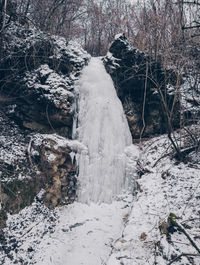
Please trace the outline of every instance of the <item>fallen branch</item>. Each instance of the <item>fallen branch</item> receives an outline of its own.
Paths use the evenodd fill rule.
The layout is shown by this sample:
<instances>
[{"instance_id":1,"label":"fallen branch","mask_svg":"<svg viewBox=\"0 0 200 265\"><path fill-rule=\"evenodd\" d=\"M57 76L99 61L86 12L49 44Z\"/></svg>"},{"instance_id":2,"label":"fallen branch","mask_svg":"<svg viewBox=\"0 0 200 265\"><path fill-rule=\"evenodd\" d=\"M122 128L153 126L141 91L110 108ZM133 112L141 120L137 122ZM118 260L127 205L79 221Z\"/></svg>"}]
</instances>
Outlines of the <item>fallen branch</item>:
<instances>
[{"instance_id":1,"label":"fallen branch","mask_svg":"<svg viewBox=\"0 0 200 265\"><path fill-rule=\"evenodd\" d=\"M190 153L198 149L199 145L198 143L197 145L190 147L185 148L181 150L180 151L181 157L184 157ZM177 153L175 156L176 158Z\"/></svg>"},{"instance_id":2,"label":"fallen branch","mask_svg":"<svg viewBox=\"0 0 200 265\"><path fill-rule=\"evenodd\" d=\"M199 146L199 144L191 147L189 147L182 149L180 149L180 153L179 153L181 156L183 158L190 153L196 150L197 150L197 149ZM162 159L173 154L172 152L168 152L170 153L166 153L163 155L157 160L156 161L153 165L152 167L155 167L161 159ZM180 159L179 158L177 154L176 152L174 156L176 159ZM198 167L197 169L199 169Z\"/></svg>"},{"instance_id":3,"label":"fallen branch","mask_svg":"<svg viewBox=\"0 0 200 265\"><path fill-rule=\"evenodd\" d=\"M178 223L174 214L170 213L169 218L168 216L168 221L171 226L177 227L179 231L180 231L187 237L191 244L197 251L200 255L200 250L199 248L191 237L186 231L182 225Z\"/></svg>"},{"instance_id":4,"label":"fallen branch","mask_svg":"<svg viewBox=\"0 0 200 265\"><path fill-rule=\"evenodd\" d=\"M170 153L166 153L163 155L157 160L156 161L153 165L152 167L155 167L161 159L162 159L172 154L172 152L168 152Z\"/></svg>"},{"instance_id":5,"label":"fallen branch","mask_svg":"<svg viewBox=\"0 0 200 265\"><path fill-rule=\"evenodd\" d=\"M39 221L35 224L29 228L28 227L27 231L23 232L25 233L23 234L19 237L21 239L22 238L28 233L35 227L40 223L44 220L43 219Z\"/></svg>"},{"instance_id":6,"label":"fallen branch","mask_svg":"<svg viewBox=\"0 0 200 265\"><path fill-rule=\"evenodd\" d=\"M170 265L176 261L180 258L184 256L186 257L189 256L200 256L200 254L185 253L184 253L182 253L179 255L167 264L168 265Z\"/></svg>"}]
</instances>

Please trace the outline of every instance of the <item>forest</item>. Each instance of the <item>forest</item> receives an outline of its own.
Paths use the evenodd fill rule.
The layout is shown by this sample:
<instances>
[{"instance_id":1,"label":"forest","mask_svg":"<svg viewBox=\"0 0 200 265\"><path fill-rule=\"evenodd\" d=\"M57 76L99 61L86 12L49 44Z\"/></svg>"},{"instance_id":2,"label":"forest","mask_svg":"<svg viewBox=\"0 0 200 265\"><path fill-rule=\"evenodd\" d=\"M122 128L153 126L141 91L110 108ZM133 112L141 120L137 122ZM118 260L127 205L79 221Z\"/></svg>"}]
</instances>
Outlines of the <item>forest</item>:
<instances>
[{"instance_id":1,"label":"forest","mask_svg":"<svg viewBox=\"0 0 200 265\"><path fill-rule=\"evenodd\" d=\"M119 33L125 33L128 38L132 41L137 48L146 52L153 56L156 60L162 55L162 59L168 61L176 62L176 54L182 54L183 60L187 61L186 49L182 47L189 46L193 49L198 49L199 37L199 1L169 0L138 0L124 0L101 0L97 1L93 0L49 0L43 1L35 0L19 0L11 1L1 0L1 33L10 19L19 20L22 25L26 24L27 28L30 23L45 32L52 34L63 36L68 40L74 39L80 42L83 47L91 54L96 56L105 55L111 42L113 41L115 35ZM185 63L182 60L181 65Z\"/></svg>"}]
</instances>

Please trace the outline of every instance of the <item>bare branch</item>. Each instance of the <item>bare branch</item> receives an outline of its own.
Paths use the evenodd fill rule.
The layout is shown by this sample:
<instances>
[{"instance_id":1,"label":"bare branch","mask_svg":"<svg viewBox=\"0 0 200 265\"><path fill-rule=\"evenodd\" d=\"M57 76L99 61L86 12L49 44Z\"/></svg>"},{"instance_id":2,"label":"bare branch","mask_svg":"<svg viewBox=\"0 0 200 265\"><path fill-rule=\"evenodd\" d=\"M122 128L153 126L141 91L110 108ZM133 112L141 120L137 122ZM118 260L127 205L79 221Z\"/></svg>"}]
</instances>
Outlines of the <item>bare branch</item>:
<instances>
[{"instance_id":1,"label":"bare branch","mask_svg":"<svg viewBox=\"0 0 200 265\"><path fill-rule=\"evenodd\" d=\"M182 253L179 255L167 264L168 265L170 265L182 257L185 256L185 257L190 256L200 256L200 254L186 253Z\"/></svg>"}]
</instances>

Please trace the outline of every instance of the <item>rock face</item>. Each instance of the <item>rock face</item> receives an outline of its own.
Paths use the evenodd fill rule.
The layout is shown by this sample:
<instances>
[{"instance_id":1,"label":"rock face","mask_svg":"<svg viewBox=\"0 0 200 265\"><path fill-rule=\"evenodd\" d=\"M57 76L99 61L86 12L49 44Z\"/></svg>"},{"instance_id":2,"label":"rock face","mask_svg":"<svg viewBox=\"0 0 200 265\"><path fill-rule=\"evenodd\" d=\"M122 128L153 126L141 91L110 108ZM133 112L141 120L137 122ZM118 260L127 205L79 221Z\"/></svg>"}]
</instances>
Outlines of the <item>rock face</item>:
<instances>
[{"instance_id":1,"label":"rock face","mask_svg":"<svg viewBox=\"0 0 200 265\"><path fill-rule=\"evenodd\" d=\"M24 132L0 110L0 181L0 229L5 223L7 213L17 213L21 209L28 205L30 205L33 199L43 186L44 179L42 173L38 169L35 163L31 164L27 153L29 142L29 136L24 134Z\"/></svg>"},{"instance_id":2,"label":"rock face","mask_svg":"<svg viewBox=\"0 0 200 265\"><path fill-rule=\"evenodd\" d=\"M146 137L155 134L163 133L167 131L166 112L162 100L162 96L169 112L170 112L173 107L172 123L173 127L177 127L179 123L179 100L175 97L173 93L169 93L169 87L175 85L176 77L172 71L167 71L163 69L160 63L154 61L144 53L134 48L132 44L128 41L124 35L120 33L110 47L108 54L104 59L104 63L107 71L111 76L113 80L119 97L123 104L133 138Z\"/></svg>"},{"instance_id":3,"label":"rock face","mask_svg":"<svg viewBox=\"0 0 200 265\"><path fill-rule=\"evenodd\" d=\"M73 202L76 196L76 171L75 154L82 146L75 141L70 141L65 138L71 138L75 103L74 83L78 78L80 71L91 57L80 47L74 43L67 43L64 38L45 34L32 27L28 27L12 21L0 37L1 44L0 49L0 159L0 228L5 225L7 213L14 214L32 203L35 198L44 203L50 208L60 205ZM42 190L43 195L37 198L37 194Z\"/></svg>"},{"instance_id":4,"label":"rock face","mask_svg":"<svg viewBox=\"0 0 200 265\"><path fill-rule=\"evenodd\" d=\"M45 189L46 193L44 199L45 204L49 207L54 207L58 205L70 203L74 201L76 197L77 175L76 176L77 170L76 159L75 154L86 148L76 140L69 140L63 137L59 136L55 134L35 134L32 139L31 148L31 156L34 160L38 161L39 168L43 173L46 180L45 185ZM73 151L73 160L71 154Z\"/></svg>"},{"instance_id":5,"label":"rock face","mask_svg":"<svg viewBox=\"0 0 200 265\"><path fill-rule=\"evenodd\" d=\"M70 138L71 136L74 107L74 96L73 92L74 86L74 82L77 78L81 69L88 61L90 56L83 50L72 43L67 43L64 38L54 36L50 36L39 31L34 28L26 29L22 25L12 22L6 30L2 43L0 52L4 55L0 63L0 70L1 102L15 102L15 108L14 115L19 124L31 130L42 132L56 132Z\"/></svg>"},{"instance_id":6,"label":"rock face","mask_svg":"<svg viewBox=\"0 0 200 265\"><path fill-rule=\"evenodd\" d=\"M67 204L73 202L76 197L76 186L77 182L75 154L84 148L79 142L67 139L56 134L40 134L36 133L26 134L12 121L0 112L0 127L2 135L0 135L0 140L1 144L0 149L0 175L1 179L0 192L0 228L4 226L8 212L12 214L17 213L26 206L30 205L33 201L35 197L40 201L50 208L52 208L58 205ZM43 189L42 196L37 198L37 194ZM73 156L71 155L73 151Z\"/></svg>"}]
</instances>

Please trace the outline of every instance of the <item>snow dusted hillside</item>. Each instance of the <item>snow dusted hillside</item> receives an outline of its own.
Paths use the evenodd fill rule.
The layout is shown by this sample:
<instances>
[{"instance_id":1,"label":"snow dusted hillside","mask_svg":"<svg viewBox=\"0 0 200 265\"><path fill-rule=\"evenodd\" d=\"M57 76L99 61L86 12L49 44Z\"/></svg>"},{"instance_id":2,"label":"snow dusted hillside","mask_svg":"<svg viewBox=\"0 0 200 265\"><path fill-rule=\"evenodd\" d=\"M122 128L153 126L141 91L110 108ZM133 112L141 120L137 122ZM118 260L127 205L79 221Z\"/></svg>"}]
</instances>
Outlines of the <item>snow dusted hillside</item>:
<instances>
[{"instance_id":1,"label":"snow dusted hillside","mask_svg":"<svg viewBox=\"0 0 200 265\"><path fill-rule=\"evenodd\" d=\"M195 244L199 247L200 245L199 229L200 225L199 216L199 210L200 202L199 198L200 190L200 183L199 179L200 171L200 165L178 163L166 155L166 150L170 151L170 144L166 134L152 139L143 143L138 166L139 174L143 176L137 180L138 186L138 192L131 206L131 210L124 228L121 240L114 241L112 254L107 265L123 264L128 265L159 264L157 265L172 264L187 264L199 264L200 260L199 253L191 243L186 235L175 226L170 226L169 218L170 214L175 217L178 224L182 225ZM179 259L175 258L182 254ZM196 156L194 152L192 156Z\"/></svg>"},{"instance_id":2,"label":"snow dusted hillside","mask_svg":"<svg viewBox=\"0 0 200 265\"><path fill-rule=\"evenodd\" d=\"M30 264L87 265L99 264L112 265L143 265L152 264L166 265L182 253L191 254L191 256L182 257L172 263L179 265L193 264L198 265L200 261L198 253L186 236L175 227L167 232L167 219L170 213L175 213L177 222L183 226L197 246L200 246L199 227L199 202L200 187L199 178L200 166L196 164L195 169L189 164L176 163L168 157L160 159L165 153L167 147L169 151L169 143L168 138L164 135L144 142L137 166L138 178L137 182L138 190L135 196L126 194L119 196L110 204L90 204L76 203L50 211L37 201L30 207L25 208L19 215L10 215L7 222L6 235L7 255L2 251L0 260L4 265L17 264ZM135 150L129 161L129 166L132 159L137 160ZM136 168L135 162L131 164Z\"/></svg>"},{"instance_id":3,"label":"snow dusted hillside","mask_svg":"<svg viewBox=\"0 0 200 265\"><path fill-rule=\"evenodd\" d=\"M173 151L170 143L166 135L141 141L140 146L135 144L129 145L128 141L122 146L120 151L124 161L124 171L131 184L132 189L118 192L113 194L111 203L93 203L98 200L89 201L89 196L79 200L72 204L58 207L50 211L42 202L42 198L45 191L41 190L32 205L23 209L19 214L8 216L7 225L3 230L5 238L1 236L0 263L7 265L15 264L62 265L164 265L176 264L180 265L193 264L198 265L200 261L199 251L200 245L199 195L200 190L199 173L200 169L198 153L194 151L188 157L188 163L184 164L176 161L173 157ZM84 182L84 175L80 170L88 170L94 164L93 155L100 162L99 153L99 145L103 150L104 144L109 144L104 137L112 137L112 135L100 134L99 141L100 145L96 144L96 138L92 140L92 130L97 130L91 125L95 124L95 115L90 119L84 120L89 111L95 112L95 106L86 110L79 121L87 123L87 133L91 135L91 140L81 142L95 152L89 152L85 147L82 155L88 156L83 168L79 167L81 179L80 184L84 183L85 192L91 193L91 186ZM104 190L107 197L107 183L105 178L99 185L98 180L101 176L94 167L92 178L94 193L99 199L99 192ZM86 90L83 95L87 96L94 91L86 91L95 89L90 82L100 82L98 78L89 79L83 76L81 86ZM93 77L99 69L101 62L95 59L91 64L97 64L94 70ZM123 112L118 115L122 117L117 120L119 126L123 126ZM84 108L90 106L85 100L80 107ZM80 131L80 141L87 138L82 137L84 131ZM123 180L124 175L120 174L116 179L121 183L120 176ZM112 159L109 165L101 163L109 168L113 165ZM107 178L111 177L112 182L116 180L113 176L108 174ZM106 107L107 100L101 102L102 106ZM198 131L198 125L189 128ZM178 135L183 135L185 131L180 131ZM106 125L112 124L112 118ZM102 120L109 117L103 115ZM88 74L87 69L82 73ZM103 85L107 86L108 79ZM105 99L109 98L105 92ZM101 93L105 90L103 86ZM103 126L99 128L100 132ZM108 157L107 161L112 158Z\"/></svg>"}]
</instances>

